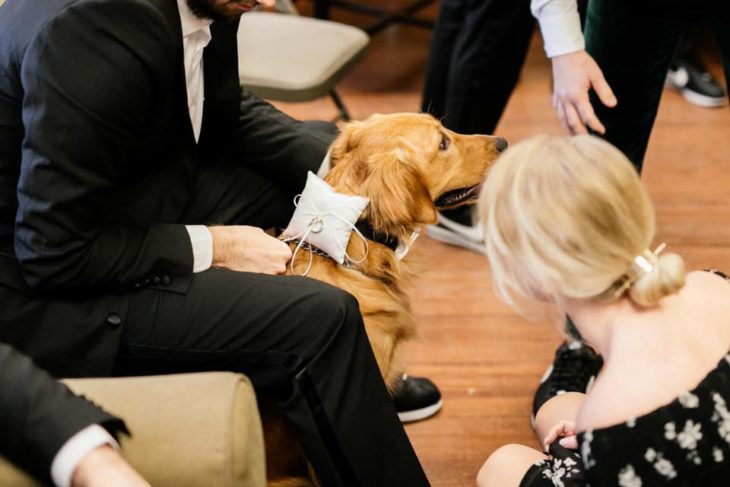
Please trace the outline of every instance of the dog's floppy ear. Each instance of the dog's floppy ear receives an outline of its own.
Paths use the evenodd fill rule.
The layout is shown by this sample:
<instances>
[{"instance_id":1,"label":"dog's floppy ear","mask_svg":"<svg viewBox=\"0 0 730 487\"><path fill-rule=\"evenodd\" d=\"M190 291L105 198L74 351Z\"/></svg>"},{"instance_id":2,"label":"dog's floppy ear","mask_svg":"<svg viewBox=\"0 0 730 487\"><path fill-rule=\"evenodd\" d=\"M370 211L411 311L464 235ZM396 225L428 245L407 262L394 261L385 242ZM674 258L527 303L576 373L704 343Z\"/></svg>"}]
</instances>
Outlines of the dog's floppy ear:
<instances>
[{"instance_id":1,"label":"dog's floppy ear","mask_svg":"<svg viewBox=\"0 0 730 487\"><path fill-rule=\"evenodd\" d=\"M406 162L394 152L374 154L369 157L368 166L369 173L363 185L362 194L369 198L368 217L372 226L377 231L400 237L410 233L416 225L435 223L437 219L437 213L430 194L419 171L412 165Z\"/></svg>"},{"instance_id":2,"label":"dog's floppy ear","mask_svg":"<svg viewBox=\"0 0 730 487\"><path fill-rule=\"evenodd\" d=\"M364 124L363 122L354 121L346 124L342 129L340 133L330 147L330 156L331 164L333 167L340 161L347 158L348 154L351 154L359 142L358 131Z\"/></svg>"},{"instance_id":3,"label":"dog's floppy ear","mask_svg":"<svg viewBox=\"0 0 730 487\"><path fill-rule=\"evenodd\" d=\"M349 122L342 130L330 147L330 169L325 179L330 184L337 187L341 190L348 190L354 194L358 194L359 184L365 179L365 162L362 147L362 137L360 129L364 124L360 122Z\"/></svg>"}]
</instances>

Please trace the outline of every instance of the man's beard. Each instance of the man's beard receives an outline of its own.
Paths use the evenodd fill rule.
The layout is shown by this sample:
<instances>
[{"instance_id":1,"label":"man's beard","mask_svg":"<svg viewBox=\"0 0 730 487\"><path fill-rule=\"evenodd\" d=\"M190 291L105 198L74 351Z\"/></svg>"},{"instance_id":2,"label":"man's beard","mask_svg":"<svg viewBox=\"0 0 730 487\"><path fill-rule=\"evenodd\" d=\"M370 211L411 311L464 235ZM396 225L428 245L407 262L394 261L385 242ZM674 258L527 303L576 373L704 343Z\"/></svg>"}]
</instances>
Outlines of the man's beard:
<instances>
[{"instance_id":1,"label":"man's beard","mask_svg":"<svg viewBox=\"0 0 730 487\"><path fill-rule=\"evenodd\" d=\"M214 0L186 0L189 7L196 17L209 19L215 21L220 21L235 20L239 18L242 12L228 13L223 7L217 8L214 4ZM238 0L242 3L247 3L255 6L259 3L255 0Z\"/></svg>"}]
</instances>

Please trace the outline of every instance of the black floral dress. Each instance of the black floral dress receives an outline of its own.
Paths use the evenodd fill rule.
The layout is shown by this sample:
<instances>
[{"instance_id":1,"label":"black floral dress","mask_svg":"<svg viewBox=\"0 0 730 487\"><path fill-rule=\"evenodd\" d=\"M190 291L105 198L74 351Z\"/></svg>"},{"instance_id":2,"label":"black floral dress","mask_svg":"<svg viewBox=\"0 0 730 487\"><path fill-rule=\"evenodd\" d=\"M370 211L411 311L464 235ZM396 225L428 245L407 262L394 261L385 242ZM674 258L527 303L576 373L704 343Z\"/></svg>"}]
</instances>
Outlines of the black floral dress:
<instances>
[{"instance_id":1,"label":"black floral dress","mask_svg":"<svg viewBox=\"0 0 730 487\"><path fill-rule=\"evenodd\" d=\"M672 402L647 414L610 427L584 431L578 435L579 450L575 451L562 448L555 441L549 450L550 458L533 465L522 480L521 487L541 487L545 486L568 487L586 486L597 487L648 487L653 486L730 487L730 354L729 352L695 389L682 394Z\"/></svg>"}]
</instances>

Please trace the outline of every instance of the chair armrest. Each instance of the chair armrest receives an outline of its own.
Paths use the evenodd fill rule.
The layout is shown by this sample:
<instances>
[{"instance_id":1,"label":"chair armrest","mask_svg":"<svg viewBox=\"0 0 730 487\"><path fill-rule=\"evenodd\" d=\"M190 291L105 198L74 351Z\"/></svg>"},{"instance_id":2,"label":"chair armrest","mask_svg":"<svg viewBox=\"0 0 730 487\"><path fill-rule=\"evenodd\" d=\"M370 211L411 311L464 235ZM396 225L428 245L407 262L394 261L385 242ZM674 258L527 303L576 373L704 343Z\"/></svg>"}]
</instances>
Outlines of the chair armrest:
<instances>
[{"instance_id":1,"label":"chair armrest","mask_svg":"<svg viewBox=\"0 0 730 487\"><path fill-rule=\"evenodd\" d=\"M154 486L171 486L180 487L210 485L226 487L236 485L265 486L265 464L262 429L254 392L249 380L240 374L223 372L161 376L103 379L77 379L63 381L75 392L88 398L108 411L124 419L133 437L121 437L122 452L132 465ZM0 477L5 485L21 487L38 485L0 457Z\"/></svg>"}]
</instances>

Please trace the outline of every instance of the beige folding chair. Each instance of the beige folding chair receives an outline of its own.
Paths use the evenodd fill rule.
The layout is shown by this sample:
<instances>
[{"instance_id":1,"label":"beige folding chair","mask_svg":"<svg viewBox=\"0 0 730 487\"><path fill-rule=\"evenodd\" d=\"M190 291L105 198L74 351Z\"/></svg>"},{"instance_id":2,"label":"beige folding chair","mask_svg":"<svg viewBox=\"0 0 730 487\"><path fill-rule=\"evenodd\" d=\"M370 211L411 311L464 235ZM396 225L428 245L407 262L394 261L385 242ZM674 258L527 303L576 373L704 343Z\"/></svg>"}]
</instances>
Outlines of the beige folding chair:
<instances>
[{"instance_id":1,"label":"beige folding chair","mask_svg":"<svg viewBox=\"0 0 730 487\"><path fill-rule=\"evenodd\" d=\"M299 16L290 0L278 0L277 7L278 13L253 11L242 16L238 33L239 76L241 85L261 98L290 102L310 101L329 94L337 107L339 114L338 118L349 120L350 116L334 86L362 57L369 42L369 36L361 29L336 22Z\"/></svg>"}]
</instances>

